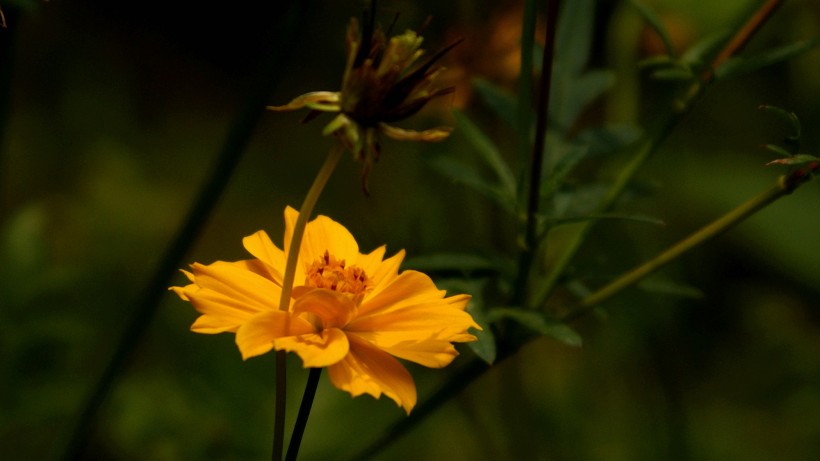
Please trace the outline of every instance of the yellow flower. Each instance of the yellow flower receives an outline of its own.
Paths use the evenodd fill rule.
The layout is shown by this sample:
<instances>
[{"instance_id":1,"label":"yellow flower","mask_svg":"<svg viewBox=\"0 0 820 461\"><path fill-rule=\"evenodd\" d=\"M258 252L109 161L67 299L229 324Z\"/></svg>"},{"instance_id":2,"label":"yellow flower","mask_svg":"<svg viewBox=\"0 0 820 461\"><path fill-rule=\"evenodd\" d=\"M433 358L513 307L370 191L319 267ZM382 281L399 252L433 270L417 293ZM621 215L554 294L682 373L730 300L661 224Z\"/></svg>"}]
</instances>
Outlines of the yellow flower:
<instances>
[{"instance_id":1,"label":"yellow flower","mask_svg":"<svg viewBox=\"0 0 820 461\"><path fill-rule=\"evenodd\" d=\"M434 83L443 68L433 68L434 63L460 42L454 43L435 54L421 65L414 65L424 52L421 48L422 39L416 32L409 30L388 40L385 34L374 22L375 15L372 11L368 17L366 13L364 30L360 32L358 21L352 18L347 31L347 61L342 82L342 89L338 92L319 91L303 94L284 106L268 106L270 110L281 111L294 110L306 107L312 110L305 119L310 120L323 111L340 113L322 130L324 135L334 134L345 147L352 152L357 160L363 163L362 187L367 193L367 179L373 163L378 160L380 153L379 133L398 140L435 142L445 139L452 130L448 127L439 127L422 131L416 131L399 128L389 124L407 118L419 111L430 99L454 92L454 87L436 89Z\"/></svg>"},{"instance_id":2,"label":"yellow flower","mask_svg":"<svg viewBox=\"0 0 820 461\"><path fill-rule=\"evenodd\" d=\"M466 330L479 327L464 310L471 296L465 294L446 297L425 274L413 270L399 271L404 251L386 259L384 245L367 254L360 253L355 239L345 227L325 216L320 216L307 224L299 254L290 306L285 310L278 309L284 269L297 211L289 207L285 211L285 251L274 245L263 230L243 239L244 247L255 259L232 262L218 261L209 265L194 263L190 272L184 271L191 283L187 286L170 288L184 300L191 302L200 315L190 328L196 333L236 332L236 344L245 359L266 353L273 349L294 352L301 358L305 367L327 367L332 385L355 396L367 394L377 398L385 394L409 413L416 403L415 385L409 373L396 357L434 368L447 366L458 354L452 343L477 340Z\"/></svg>"}]
</instances>

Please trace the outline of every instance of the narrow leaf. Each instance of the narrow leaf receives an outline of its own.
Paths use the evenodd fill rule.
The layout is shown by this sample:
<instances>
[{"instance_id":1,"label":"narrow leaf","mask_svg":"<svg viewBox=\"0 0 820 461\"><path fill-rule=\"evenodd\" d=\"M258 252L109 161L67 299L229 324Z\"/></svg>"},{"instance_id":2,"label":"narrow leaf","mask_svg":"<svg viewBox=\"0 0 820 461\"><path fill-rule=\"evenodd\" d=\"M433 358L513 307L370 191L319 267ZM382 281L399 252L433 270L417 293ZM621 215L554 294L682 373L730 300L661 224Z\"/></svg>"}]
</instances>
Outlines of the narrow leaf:
<instances>
[{"instance_id":1,"label":"narrow leaf","mask_svg":"<svg viewBox=\"0 0 820 461\"><path fill-rule=\"evenodd\" d=\"M556 40L556 63L560 65L561 73L570 78L579 75L586 65L590 55L593 32L593 21L595 17L595 2L591 0L574 0L563 3L558 25Z\"/></svg>"},{"instance_id":2,"label":"narrow leaf","mask_svg":"<svg viewBox=\"0 0 820 461\"><path fill-rule=\"evenodd\" d=\"M767 105L762 105L757 108L766 112L771 113L786 121L790 126L794 134L785 139L795 142L798 142L802 135L802 130L800 121L795 113L775 106Z\"/></svg>"},{"instance_id":3,"label":"narrow leaf","mask_svg":"<svg viewBox=\"0 0 820 461\"><path fill-rule=\"evenodd\" d=\"M634 215L614 213L607 213L605 214L596 214L555 218L545 218L552 226L569 224L588 221L609 220L624 220L663 226L665 222L657 218L641 215Z\"/></svg>"},{"instance_id":4,"label":"narrow leaf","mask_svg":"<svg viewBox=\"0 0 820 461\"><path fill-rule=\"evenodd\" d=\"M661 39L663 43L667 53L671 57L675 57L676 53L667 29L663 23L652 8L637 0L629 0L629 3L636 8L639 13L646 22L658 35Z\"/></svg>"},{"instance_id":5,"label":"narrow leaf","mask_svg":"<svg viewBox=\"0 0 820 461\"><path fill-rule=\"evenodd\" d=\"M516 184L515 177L495 144L463 113L459 111L454 111L454 116L460 133L467 137L468 141L472 144L476 151L499 179L502 187L508 195L514 196L516 188Z\"/></svg>"},{"instance_id":6,"label":"narrow leaf","mask_svg":"<svg viewBox=\"0 0 820 461\"><path fill-rule=\"evenodd\" d=\"M495 202L503 209L511 213L515 213L515 197L510 195L507 191L495 185L489 183L478 174L472 166L448 157L437 157L430 161L431 166L439 172L455 181L470 187Z\"/></svg>"},{"instance_id":7,"label":"narrow leaf","mask_svg":"<svg viewBox=\"0 0 820 461\"><path fill-rule=\"evenodd\" d=\"M478 271L498 271L498 263L491 258L480 255L467 253L436 253L434 254L422 255L413 257L405 260L403 267L409 269L417 270L425 272L448 271L458 271L467 274Z\"/></svg>"},{"instance_id":8,"label":"narrow leaf","mask_svg":"<svg viewBox=\"0 0 820 461\"><path fill-rule=\"evenodd\" d=\"M580 347L583 341L580 335L567 325L548 317L541 312L529 310L523 310L519 308L507 308L496 308L492 309L487 312L487 319L492 322L502 319L510 319L531 330L544 336L553 338L565 344L575 347Z\"/></svg>"},{"instance_id":9,"label":"narrow leaf","mask_svg":"<svg viewBox=\"0 0 820 461\"><path fill-rule=\"evenodd\" d=\"M763 147L768 150L782 156L783 157L790 157L794 154L779 146L772 144L767 144L763 146Z\"/></svg>"},{"instance_id":10,"label":"narrow leaf","mask_svg":"<svg viewBox=\"0 0 820 461\"><path fill-rule=\"evenodd\" d=\"M702 291L694 287L682 283L655 277L650 277L642 281L637 284L638 288L648 292L686 298L699 299L704 296Z\"/></svg>"},{"instance_id":11,"label":"narrow leaf","mask_svg":"<svg viewBox=\"0 0 820 461\"><path fill-rule=\"evenodd\" d=\"M801 54L820 44L820 38L815 38L810 40L802 41L771 50L751 57L736 57L728 60L715 71L715 78L722 79L732 78L744 75L770 65L785 61Z\"/></svg>"},{"instance_id":12,"label":"narrow leaf","mask_svg":"<svg viewBox=\"0 0 820 461\"><path fill-rule=\"evenodd\" d=\"M496 114L499 118L507 123L512 127L515 127L516 119L517 103L515 97L500 87L484 79L477 78L473 80L473 85L475 89L485 102Z\"/></svg>"},{"instance_id":13,"label":"narrow leaf","mask_svg":"<svg viewBox=\"0 0 820 461\"><path fill-rule=\"evenodd\" d=\"M570 128L574 123L579 115L588 105L601 96L615 84L615 74L607 70L599 70L584 73L571 81L567 86L568 94L565 98L561 98L561 105L555 115L555 121L562 127L566 129Z\"/></svg>"},{"instance_id":14,"label":"narrow leaf","mask_svg":"<svg viewBox=\"0 0 820 461\"><path fill-rule=\"evenodd\" d=\"M480 297L474 296L468 304L466 310L481 327L483 330L470 330L476 336L477 341L468 343L471 350L480 358L490 365L494 364L497 354L497 350L495 338L491 328L490 322L488 322L484 314L483 301Z\"/></svg>"}]
</instances>

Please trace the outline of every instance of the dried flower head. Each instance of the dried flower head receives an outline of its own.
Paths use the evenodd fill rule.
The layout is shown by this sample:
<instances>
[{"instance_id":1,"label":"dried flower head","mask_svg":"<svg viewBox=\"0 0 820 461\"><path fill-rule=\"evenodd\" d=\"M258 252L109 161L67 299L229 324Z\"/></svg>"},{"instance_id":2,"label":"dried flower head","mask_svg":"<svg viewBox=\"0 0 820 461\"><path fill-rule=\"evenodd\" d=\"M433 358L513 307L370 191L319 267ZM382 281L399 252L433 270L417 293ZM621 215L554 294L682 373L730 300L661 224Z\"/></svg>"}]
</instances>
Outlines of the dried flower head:
<instances>
[{"instance_id":1,"label":"dried flower head","mask_svg":"<svg viewBox=\"0 0 820 461\"><path fill-rule=\"evenodd\" d=\"M453 43L421 63L416 63L425 51L421 49L422 37L410 30L388 39L386 33L375 22L375 0L370 12L365 12L362 30L356 18L351 19L347 33L347 61L342 82L342 89L338 92L321 91L303 94L284 106L269 106L269 110L280 111L294 110L306 107L312 110L304 120L309 121L322 112L335 112L339 114L322 130L324 135L334 134L345 147L352 152L355 158L363 163L362 188L367 194L367 178L374 162L378 160L380 153L379 134L398 140L435 142L446 138L452 130L446 126L421 131L407 130L390 125L414 115L431 99L454 92L454 87L435 88L435 80L444 69L433 64L461 41Z\"/></svg>"}]
</instances>

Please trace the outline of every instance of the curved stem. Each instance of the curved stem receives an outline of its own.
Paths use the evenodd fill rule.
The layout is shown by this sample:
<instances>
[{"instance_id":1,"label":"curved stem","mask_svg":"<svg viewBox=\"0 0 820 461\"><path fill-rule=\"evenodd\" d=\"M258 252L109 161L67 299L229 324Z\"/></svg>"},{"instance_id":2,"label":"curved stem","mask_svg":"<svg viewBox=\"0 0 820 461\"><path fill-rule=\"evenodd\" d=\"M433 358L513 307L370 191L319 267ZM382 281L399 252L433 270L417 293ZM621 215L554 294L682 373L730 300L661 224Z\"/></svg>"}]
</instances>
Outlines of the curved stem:
<instances>
[{"instance_id":1,"label":"curved stem","mask_svg":"<svg viewBox=\"0 0 820 461\"><path fill-rule=\"evenodd\" d=\"M311 368L297 418L288 448L285 461L296 461L301 442L315 395L322 369L320 368Z\"/></svg>"},{"instance_id":2,"label":"curved stem","mask_svg":"<svg viewBox=\"0 0 820 461\"><path fill-rule=\"evenodd\" d=\"M576 308L562 318L564 322L572 321L584 315L590 311L597 305L619 293L624 289L633 285L642 279L694 248L721 234L779 198L789 193L783 182L779 180L776 185L761 193L727 213L719 219L715 220L655 257L630 271L598 290L582 299Z\"/></svg>"},{"instance_id":3,"label":"curved stem","mask_svg":"<svg viewBox=\"0 0 820 461\"><path fill-rule=\"evenodd\" d=\"M285 242L287 257L279 306L279 310L285 310L289 308L296 266L304 232L307 222L323 189L334 170L344 150L343 145L336 143L331 149L308 192L301 206L298 217L293 230L290 242ZM274 441L272 457L273 461L281 461L284 445L284 428L286 393L286 369L285 364L286 354L283 350L276 353L276 402L274 428Z\"/></svg>"},{"instance_id":4,"label":"curved stem","mask_svg":"<svg viewBox=\"0 0 820 461\"><path fill-rule=\"evenodd\" d=\"M596 209L596 213L603 213L609 210L621 195L635 174L657 150L704 92L705 87L711 82L714 71L726 61L740 51L743 47L771 16L783 0L767 0L742 24L712 60L708 69L693 83L682 99L676 102L675 109L656 134L641 144L632 160L621 172L606 196ZM585 240L595 222L589 221L580 225L580 229L565 248L540 286L540 290L534 299L536 307L544 305L566 269Z\"/></svg>"}]
</instances>

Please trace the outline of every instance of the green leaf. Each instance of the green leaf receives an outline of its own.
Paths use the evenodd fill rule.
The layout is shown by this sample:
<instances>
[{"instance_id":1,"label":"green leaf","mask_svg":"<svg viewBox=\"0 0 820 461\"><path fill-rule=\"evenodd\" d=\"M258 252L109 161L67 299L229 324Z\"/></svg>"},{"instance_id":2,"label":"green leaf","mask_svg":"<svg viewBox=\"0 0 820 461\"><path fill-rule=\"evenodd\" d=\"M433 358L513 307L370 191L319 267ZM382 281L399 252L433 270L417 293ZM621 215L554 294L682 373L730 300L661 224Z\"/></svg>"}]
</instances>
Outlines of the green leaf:
<instances>
[{"instance_id":1,"label":"green leaf","mask_svg":"<svg viewBox=\"0 0 820 461\"><path fill-rule=\"evenodd\" d=\"M668 67L655 70L650 75L651 78L656 80L679 81L686 81L691 80L694 76L691 69L682 67Z\"/></svg>"},{"instance_id":2,"label":"green leaf","mask_svg":"<svg viewBox=\"0 0 820 461\"><path fill-rule=\"evenodd\" d=\"M430 160L431 166L439 172L455 181L470 187L489 198L503 209L513 214L515 213L515 205L516 201L515 196L499 186L495 185L489 183L478 174L472 166L449 157L441 156Z\"/></svg>"},{"instance_id":3,"label":"green leaf","mask_svg":"<svg viewBox=\"0 0 820 461\"><path fill-rule=\"evenodd\" d=\"M572 145L565 154L561 156L547 179L542 183L541 192L542 201L551 199L563 184L565 179L569 174L582 160L588 156L590 149L584 145Z\"/></svg>"},{"instance_id":4,"label":"green leaf","mask_svg":"<svg viewBox=\"0 0 820 461\"><path fill-rule=\"evenodd\" d=\"M732 78L744 75L764 67L788 60L803 53L820 44L820 38L813 39L799 42L781 47L750 57L735 57L728 60L714 71L716 79L723 79Z\"/></svg>"},{"instance_id":5,"label":"green leaf","mask_svg":"<svg viewBox=\"0 0 820 461\"><path fill-rule=\"evenodd\" d=\"M467 253L437 253L425 255L415 256L404 261L403 267L407 269L419 270L424 272L447 271L458 271L462 272L466 275L472 272L481 271L490 271L497 272L499 269L497 262L488 257L480 255Z\"/></svg>"},{"instance_id":6,"label":"green leaf","mask_svg":"<svg viewBox=\"0 0 820 461\"><path fill-rule=\"evenodd\" d=\"M692 286L670 280L657 277L651 277L638 282L637 287L648 292L686 298L699 299L704 296L702 291Z\"/></svg>"},{"instance_id":7,"label":"green leaf","mask_svg":"<svg viewBox=\"0 0 820 461\"><path fill-rule=\"evenodd\" d=\"M613 72L606 70L589 71L581 75L572 80L566 89L568 91L565 98L555 99L561 103L557 111L553 109L551 113L555 114L555 121L564 129L569 130L581 112L585 108L593 101L601 96L615 84L615 77Z\"/></svg>"},{"instance_id":8,"label":"green leaf","mask_svg":"<svg viewBox=\"0 0 820 461\"><path fill-rule=\"evenodd\" d=\"M802 135L802 127L799 119L795 113L775 106L767 105L762 105L757 108L766 112L771 113L786 121L794 133L786 138L786 141L799 146L799 142Z\"/></svg>"},{"instance_id":9,"label":"green leaf","mask_svg":"<svg viewBox=\"0 0 820 461\"><path fill-rule=\"evenodd\" d=\"M557 27L556 46L556 67L564 76L571 77L579 75L587 64L591 50L595 12L595 0L574 0L569 2L564 2Z\"/></svg>"},{"instance_id":10,"label":"green leaf","mask_svg":"<svg viewBox=\"0 0 820 461\"><path fill-rule=\"evenodd\" d=\"M629 0L629 3L637 9L639 13L650 27L656 32L661 39L663 43L667 53L670 57L674 57L676 53L668 32L664 24L656 14L652 8L637 0Z\"/></svg>"},{"instance_id":11,"label":"green leaf","mask_svg":"<svg viewBox=\"0 0 820 461\"><path fill-rule=\"evenodd\" d=\"M490 109L492 109L500 119L507 123L512 127L516 125L517 102L514 96L500 87L484 79L476 78L472 80L475 89Z\"/></svg>"},{"instance_id":12,"label":"green leaf","mask_svg":"<svg viewBox=\"0 0 820 461\"><path fill-rule=\"evenodd\" d=\"M678 61L666 55L656 55L640 60L637 65L639 69L649 69L657 67L678 66Z\"/></svg>"},{"instance_id":13,"label":"green leaf","mask_svg":"<svg viewBox=\"0 0 820 461\"><path fill-rule=\"evenodd\" d=\"M703 67L713 55L717 53L720 47L727 41L730 36L730 32L726 30L707 35L690 47L681 57L679 62L684 68L699 67Z\"/></svg>"},{"instance_id":14,"label":"green leaf","mask_svg":"<svg viewBox=\"0 0 820 461\"><path fill-rule=\"evenodd\" d=\"M795 154L779 146L772 144L767 144L763 147L770 151L782 156L783 157L790 157Z\"/></svg>"},{"instance_id":15,"label":"green leaf","mask_svg":"<svg viewBox=\"0 0 820 461\"><path fill-rule=\"evenodd\" d=\"M607 155L618 151L634 143L640 139L643 133L641 129L632 123L613 123L581 131L575 139L575 143L588 146L589 150L588 155L592 156Z\"/></svg>"},{"instance_id":16,"label":"green leaf","mask_svg":"<svg viewBox=\"0 0 820 461\"><path fill-rule=\"evenodd\" d=\"M495 338L490 325L490 321L486 317L486 309L483 297L484 290L487 279L464 279L457 278L441 280L437 283L439 287L448 291L448 293L467 293L472 296L466 308L466 310L483 330L470 330L470 333L476 336L477 341L469 343L470 349L480 358L491 365L496 359L497 351Z\"/></svg>"},{"instance_id":17,"label":"green leaf","mask_svg":"<svg viewBox=\"0 0 820 461\"><path fill-rule=\"evenodd\" d=\"M516 308L502 307L492 309L487 312L487 319L492 322L502 319L510 319L531 330L543 336L550 337L570 346L576 347L580 347L583 341L580 335L567 325L557 321L547 316L541 312Z\"/></svg>"},{"instance_id":18,"label":"green leaf","mask_svg":"<svg viewBox=\"0 0 820 461\"><path fill-rule=\"evenodd\" d=\"M513 173L505 161L496 145L463 113L459 111L453 112L460 133L467 137L468 141L475 147L476 151L498 178L501 186L509 196L515 196L516 186L516 181Z\"/></svg>"},{"instance_id":19,"label":"green leaf","mask_svg":"<svg viewBox=\"0 0 820 461\"><path fill-rule=\"evenodd\" d=\"M489 322L487 320L484 313L483 300L478 296L474 295L468 304L466 310L481 327L483 330L473 330L470 332L476 336L477 341L468 343L470 348L476 355L487 363L492 365L496 359L497 353L496 341Z\"/></svg>"},{"instance_id":20,"label":"green leaf","mask_svg":"<svg viewBox=\"0 0 820 461\"><path fill-rule=\"evenodd\" d=\"M608 213L604 214L595 214L576 216L572 216L552 218L544 218L552 226L562 225L595 220L622 220L639 222L662 226L665 225L665 222L657 218L641 215L635 215L615 213Z\"/></svg>"}]
</instances>

